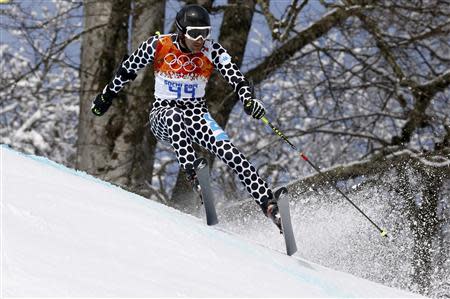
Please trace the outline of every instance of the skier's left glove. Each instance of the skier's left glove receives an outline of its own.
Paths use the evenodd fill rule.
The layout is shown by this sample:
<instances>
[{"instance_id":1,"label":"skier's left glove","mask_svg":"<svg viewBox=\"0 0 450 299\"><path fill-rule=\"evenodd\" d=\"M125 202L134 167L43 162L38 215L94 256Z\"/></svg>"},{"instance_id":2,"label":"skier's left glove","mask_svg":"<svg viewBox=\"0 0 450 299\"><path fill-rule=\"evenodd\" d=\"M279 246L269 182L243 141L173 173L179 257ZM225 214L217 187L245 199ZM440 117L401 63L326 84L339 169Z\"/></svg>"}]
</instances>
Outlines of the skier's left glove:
<instances>
[{"instance_id":1,"label":"skier's left glove","mask_svg":"<svg viewBox=\"0 0 450 299\"><path fill-rule=\"evenodd\" d=\"M249 115L256 119L261 119L265 114L265 110L264 106L260 100L254 99L247 99L245 100L244 101L244 111Z\"/></svg>"}]
</instances>

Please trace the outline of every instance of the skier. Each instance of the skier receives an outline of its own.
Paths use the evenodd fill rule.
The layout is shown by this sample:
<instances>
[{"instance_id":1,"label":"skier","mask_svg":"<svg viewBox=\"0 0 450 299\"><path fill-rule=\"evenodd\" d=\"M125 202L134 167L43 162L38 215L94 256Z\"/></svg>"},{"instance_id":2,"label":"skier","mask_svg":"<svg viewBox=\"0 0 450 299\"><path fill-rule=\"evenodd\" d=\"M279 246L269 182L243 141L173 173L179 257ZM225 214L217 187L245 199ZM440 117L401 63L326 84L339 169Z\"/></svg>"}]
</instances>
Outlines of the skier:
<instances>
[{"instance_id":1,"label":"skier","mask_svg":"<svg viewBox=\"0 0 450 299\"><path fill-rule=\"evenodd\" d=\"M143 42L131 56L125 56L113 79L93 101L91 111L97 116L103 115L111 105L113 100L124 85L135 79L139 70L152 63L154 68L155 78L154 102L150 115L150 129L158 140L169 142L175 151L179 164L186 173L195 190L199 186L193 166L196 156L192 143L194 142L213 153L233 170L264 213L269 218L281 229L281 221L277 204L272 192L265 181L261 179L254 167L237 149L230 141L227 135L210 115L204 98L206 84L213 70L217 69L234 89L244 106L244 111L256 119L261 119L265 114L265 109L260 100L253 98L249 84L227 52L220 44L210 39L211 31L209 12L200 5L185 5L176 15L177 33L151 36L148 40Z\"/></svg>"}]
</instances>

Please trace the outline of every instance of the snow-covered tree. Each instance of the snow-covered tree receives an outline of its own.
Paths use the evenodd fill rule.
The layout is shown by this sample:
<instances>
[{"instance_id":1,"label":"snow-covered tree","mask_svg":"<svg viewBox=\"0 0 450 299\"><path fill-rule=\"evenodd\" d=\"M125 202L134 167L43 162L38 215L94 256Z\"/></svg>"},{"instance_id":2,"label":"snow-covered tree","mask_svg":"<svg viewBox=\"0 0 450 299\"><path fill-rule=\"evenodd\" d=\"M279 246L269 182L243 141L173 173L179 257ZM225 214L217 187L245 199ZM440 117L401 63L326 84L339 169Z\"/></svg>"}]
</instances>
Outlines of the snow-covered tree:
<instances>
[{"instance_id":1,"label":"snow-covered tree","mask_svg":"<svg viewBox=\"0 0 450 299\"><path fill-rule=\"evenodd\" d=\"M81 27L80 20L78 16L80 4L60 1L35 1L33 2L17 2L2 5L1 33L2 41L0 48L1 81L0 94L0 120L1 126L0 135L3 143L24 152L42 155L72 166L75 152L76 128L78 121L78 97L79 81L76 54L76 40Z\"/></svg>"}]
</instances>

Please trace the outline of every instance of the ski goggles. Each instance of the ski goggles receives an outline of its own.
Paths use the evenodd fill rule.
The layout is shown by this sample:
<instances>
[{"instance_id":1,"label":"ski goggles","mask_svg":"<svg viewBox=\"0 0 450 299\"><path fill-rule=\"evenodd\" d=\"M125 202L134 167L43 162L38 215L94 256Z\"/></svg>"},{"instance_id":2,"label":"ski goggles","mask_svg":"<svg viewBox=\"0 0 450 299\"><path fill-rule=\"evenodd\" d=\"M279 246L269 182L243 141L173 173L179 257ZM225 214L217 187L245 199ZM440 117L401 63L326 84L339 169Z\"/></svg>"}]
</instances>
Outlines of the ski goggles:
<instances>
[{"instance_id":1,"label":"ski goggles","mask_svg":"<svg viewBox=\"0 0 450 299\"><path fill-rule=\"evenodd\" d=\"M195 27L191 26L187 26L185 36L190 39L196 41L200 39L201 38L204 40L208 39L210 37L211 31L211 26Z\"/></svg>"}]
</instances>

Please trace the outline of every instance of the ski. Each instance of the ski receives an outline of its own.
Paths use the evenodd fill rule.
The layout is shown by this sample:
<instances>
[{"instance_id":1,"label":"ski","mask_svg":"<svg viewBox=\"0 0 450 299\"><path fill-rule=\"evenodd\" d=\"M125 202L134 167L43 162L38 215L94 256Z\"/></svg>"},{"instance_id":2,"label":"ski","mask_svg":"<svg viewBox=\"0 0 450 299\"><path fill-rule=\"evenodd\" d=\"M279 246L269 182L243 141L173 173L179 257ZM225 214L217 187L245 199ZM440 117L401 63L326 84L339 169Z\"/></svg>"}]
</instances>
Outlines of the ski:
<instances>
[{"instance_id":1,"label":"ski","mask_svg":"<svg viewBox=\"0 0 450 299\"><path fill-rule=\"evenodd\" d=\"M287 195L286 197L288 191L284 186L276 191L274 195L277 200L278 207L281 218L282 232L285 242L287 255L290 256L297 252L297 247L292 225L290 213L289 201Z\"/></svg>"},{"instance_id":2,"label":"ski","mask_svg":"<svg viewBox=\"0 0 450 299\"><path fill-rule=\"evenodd\" d=\"M201 197L205 209L207 225L214 225L218 223L218 220L214 202L214 199L210 184L209 172L209 168L207 166L207 160L204 158L199 158L194 162L194 166L200 186Z\"/></svg>"}]
</instances>

